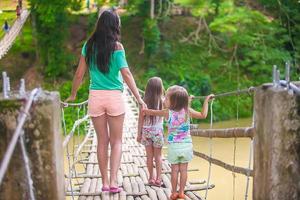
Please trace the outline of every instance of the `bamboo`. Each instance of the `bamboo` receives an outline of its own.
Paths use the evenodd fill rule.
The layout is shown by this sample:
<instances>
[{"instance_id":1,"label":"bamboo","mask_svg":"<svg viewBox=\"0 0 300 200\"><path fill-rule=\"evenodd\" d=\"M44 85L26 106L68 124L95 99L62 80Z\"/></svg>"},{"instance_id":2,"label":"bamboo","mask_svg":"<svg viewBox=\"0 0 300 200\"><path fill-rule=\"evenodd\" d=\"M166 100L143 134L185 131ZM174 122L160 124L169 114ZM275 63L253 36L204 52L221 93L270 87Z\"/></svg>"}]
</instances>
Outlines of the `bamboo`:
<instances>
[{"instance_id":1,"label":"bamboo","mask_svg":"<svg viewBox=\"0 0 300 200\"><path fill-rule=\"evenodd\" d=\"M249 174L251 176L253 176L253 170L250 170L246 168L238 167L228 164L220 160L214 158L210 158L210 157L200 152L194 151L194 155L201 158L206 160L218 166L222 167L227 170L237 173L243 174L247 176Z\"/></svg>"},{"instance_id":2,"label":"bamboo","mask_svg":"<svg viewBox=\"0 0 300 200\"><path fill-rule=\"evenodd\" d=\"M201 137L205 137L214 138L212 137L221 138L239 138L246 137L253 138L254 134L254 128L252 127L247 127L243 128L237 128L219 129L192 129L191 131L191 135L194 136Z\"/></svg>"}]
</instances>

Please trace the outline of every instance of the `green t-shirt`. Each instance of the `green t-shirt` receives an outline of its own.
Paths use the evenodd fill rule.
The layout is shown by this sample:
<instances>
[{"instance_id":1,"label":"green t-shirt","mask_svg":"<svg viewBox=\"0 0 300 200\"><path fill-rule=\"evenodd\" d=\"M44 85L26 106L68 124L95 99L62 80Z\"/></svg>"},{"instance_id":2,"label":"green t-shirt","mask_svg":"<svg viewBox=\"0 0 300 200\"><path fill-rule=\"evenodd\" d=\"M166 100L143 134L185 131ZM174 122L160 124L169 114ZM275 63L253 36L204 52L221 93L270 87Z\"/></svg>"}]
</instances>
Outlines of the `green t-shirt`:
<instances>
[{"instance_id":1,"label":"green t-shirt","mask_svg":"<svg viewBox=\"0 0 300 200\"><path fill-rule=\"evenodd\" d=\"M120 70L123 68L127 68L128 66L126 59L125 52L124 50L115 50L112 54L110 59L109 66L109 72L107 73L102 73L98 68L95 62L92 59L91 63L87 63L89 67L90 77L90 90L119 90L123 91L123 81ZM86 54L86 43L85 43L82 49L82 54L85 58Z\"/></svg>"}]
</instances>

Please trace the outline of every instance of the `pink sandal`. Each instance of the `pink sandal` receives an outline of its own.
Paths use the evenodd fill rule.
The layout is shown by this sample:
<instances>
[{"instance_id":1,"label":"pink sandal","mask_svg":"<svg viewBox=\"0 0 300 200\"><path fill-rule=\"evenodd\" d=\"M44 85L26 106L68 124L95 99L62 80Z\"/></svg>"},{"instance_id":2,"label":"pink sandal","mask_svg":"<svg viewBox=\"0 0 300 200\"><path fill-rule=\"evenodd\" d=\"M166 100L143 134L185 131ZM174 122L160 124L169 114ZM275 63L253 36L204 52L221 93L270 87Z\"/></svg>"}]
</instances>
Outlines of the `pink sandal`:
<instances>
[{"instance_id":1,"label":"pink sandal","mask_svg":"<svg viewBox=\"0 0 300 200\"><path fill-rule=\"evenodd\" d=\"M119 187L110 187L109 192L114 193L121 193L119 192L123 191L123 189Z\"/></svg>"},{"instance_id":2,"label":"pink sandal","mask_svg":"<svg viewBox=\"0 0 300 200\"><path fill-rule=\"evenodd\" d=\"M151 185L155 185L155 180L156 179L152 178L148 180L148 184Z\"/></svg>"},{"instance_id":3,"label":"pink sandal","mask_svg":"<svg viewBox=\"0 0 300 200\"><path fill-rule=\"evenodd\" d=\"M158 187L161 187L162 185L162 180L161 179L157 179L156 181L155 179L154 185Z\"/></svg>"},{"instance_id":4,"label":"pink sandal","mask_svg":"<svg viewBox=\"0 0 300 200\"><path fill-rule=\"evenodd\" d=\"M103 186L102 188L102 192L106 192L110 191L110 188L107 186Z\"/></svg>"}]
</instances>

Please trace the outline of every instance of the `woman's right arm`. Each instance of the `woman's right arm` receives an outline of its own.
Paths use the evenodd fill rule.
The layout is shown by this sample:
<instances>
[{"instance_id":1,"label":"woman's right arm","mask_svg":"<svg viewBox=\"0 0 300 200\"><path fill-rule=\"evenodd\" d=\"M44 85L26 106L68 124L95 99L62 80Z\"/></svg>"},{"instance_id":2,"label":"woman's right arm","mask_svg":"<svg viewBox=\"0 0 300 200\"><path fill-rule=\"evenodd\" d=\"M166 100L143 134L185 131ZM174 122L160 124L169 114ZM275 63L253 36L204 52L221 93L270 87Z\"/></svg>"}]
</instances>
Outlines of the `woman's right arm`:
<instances>
[{"instance_id":1,"label":"woman's right arm","mask_svg":"<svg viewBox=\"0 0 300 200\"><path fill-rule=\"evenodd\" d=\"M82 82L84 76L87 69L87 66L84 55L83 57L82 55L80 58L79 64L78 66L74 77L73 80L72 88L70 97L69 97L64 101L74 101L76 98L77 92L79 87Z\"/></svg>"},{"instance_id":2,"label":"woman's right arm","mask_svg":"<svg viewBox=\"0 0 300 200\"><path fill-rule=\"evenodd\" d=\"M138 89L137 87L134 79L131 72L130 72L129 68L125 67L127 68L122 68L121 71L122 76L125 82L128 86L132 92L135 97L142 108L147 108L147 106L142 99L138 91Z\"/></svg>"}]
</instances>

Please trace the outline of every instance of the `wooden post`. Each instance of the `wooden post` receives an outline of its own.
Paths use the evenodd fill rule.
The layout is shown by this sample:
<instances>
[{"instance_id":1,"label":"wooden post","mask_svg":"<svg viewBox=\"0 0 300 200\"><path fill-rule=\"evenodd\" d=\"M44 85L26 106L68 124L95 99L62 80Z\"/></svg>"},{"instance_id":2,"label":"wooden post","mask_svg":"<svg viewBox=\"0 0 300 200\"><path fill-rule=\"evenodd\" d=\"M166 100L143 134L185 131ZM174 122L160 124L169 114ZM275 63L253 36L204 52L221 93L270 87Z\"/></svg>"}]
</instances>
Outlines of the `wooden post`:
<instances>
[{"instance_id":1,"label":"wooden post","mask_svg":"<svg viewBox=\"0 0 300 200\"><path fill-rule=\"evenodd\" d=\"M253 193L253 200L296 200L300 199L300 95L292 94L283 88L274 88L271 84L261 86L255 93L255 103L254 107L255 111L255 124L254 147L254 170Z\"/></svg>"},{"instance_id":2,"label":"wooden post","mask_svg":"<svg viewBox=\"0 0 300 200\"><path fill-rule=\"evenodd\" d=\"M55 92L42 92L39 96L36 102L34 102L30 110L29 116L24 126L25 146L29 159L34 191L35 200L56 200L65 199L64 192L64 181L63 154L61 132L60 101L59 94ZM0 186L0 200L25 200L29 199L29 190L24 161L22 155L20 143L18 142L11 160L3 182ZM24 104L22 100L14 98L8 99L2 99L2 94L0 94L0 160L2 160L17 124L17 119L21 105Z\"/></svg>"}]
</instances>

